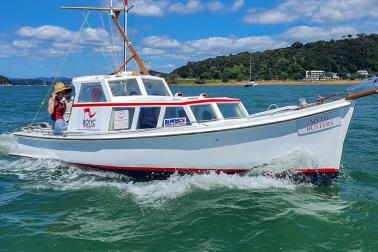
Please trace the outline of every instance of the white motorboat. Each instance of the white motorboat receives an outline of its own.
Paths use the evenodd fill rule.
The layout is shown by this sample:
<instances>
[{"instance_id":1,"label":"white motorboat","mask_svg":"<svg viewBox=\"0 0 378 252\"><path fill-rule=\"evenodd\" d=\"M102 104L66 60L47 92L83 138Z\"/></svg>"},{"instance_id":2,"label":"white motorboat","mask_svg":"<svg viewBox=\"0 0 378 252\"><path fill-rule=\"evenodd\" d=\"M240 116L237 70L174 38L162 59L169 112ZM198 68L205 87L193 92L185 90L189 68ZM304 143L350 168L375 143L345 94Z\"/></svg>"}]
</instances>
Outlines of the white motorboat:
<instances>
[{"instance_id":1,"label":"white motorboat","mask_svg":"<svg viewBox=\"0 0 378 252\"><path fill-rule=\"evenodd\" d=\"M125 173L131 176L146 176L159 177L175 173L222 172L232 174L270 174L278 176L289 174L292 178L301 178L308 177L314 182L337 178L339 172L344 140L350 123L357 98L378 92L377 78L371 79L362 84L347 90L344 96L336 100L336 94L322 98L310 103L303 102L299 105L282 107L254 114L249 114L239 99L229 98L211 98L204 94L193 97L185 97L182 93L172 94L164 78L150 76L118 23L118 15L120 11L115 11L113 18L116 24L139 65L142 74L135 72L121 72L123 64L115 74L79 77L72 80L76 94L69 121L67 131L62 135L54 135L49 127L28 127L14 134L18 137L18 151L15 155L37 158L52 158L71 164L105 170ZM288 162L279 162L276 166L278 160L288 160Z\"/></svg>"},{"instance_id":2,"label":"white motorboat","mask_svg":"<svg viewBox=\"0 0 378 252\"><path fill-rule=\"evenodd\" d=\"M255 87L259 85L254 81L250 81L242 86L247 87Z\"/></svg>"}]
</instances>

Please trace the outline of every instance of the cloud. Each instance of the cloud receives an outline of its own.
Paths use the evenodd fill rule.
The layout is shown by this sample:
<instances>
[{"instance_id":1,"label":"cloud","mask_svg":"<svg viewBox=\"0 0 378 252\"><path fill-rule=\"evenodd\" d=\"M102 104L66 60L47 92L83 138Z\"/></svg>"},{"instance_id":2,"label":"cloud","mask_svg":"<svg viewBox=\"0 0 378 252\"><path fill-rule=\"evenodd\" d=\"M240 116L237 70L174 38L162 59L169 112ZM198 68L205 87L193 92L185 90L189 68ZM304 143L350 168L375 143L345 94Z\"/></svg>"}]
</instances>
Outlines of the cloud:
<instances>
[{"instance_id":1,"label":"cloud","mask_svg":"<svg viewBox=\"0 0 378 252\"><path fill-rule=\"evenodd\" d=\"M101 28L84 28L79 36L78 32L69 30L60 26L45 25L37 27L28 26L22 27L15 32L16 36L23 38L14 41L11 46L16 49L24 49L24 53L40 57L53 57L67 54L68 53L78 53L83 51L87 48L105 48L111 48L110 37L109 33L105 30ZM44 49L33 50L29 50L38 47ZM107 50L103 49L104 53Z\"/></svg>"},{"instance_id":2,"label":"cloud","mask_svg":"<svg viewBox=\"0 0 378 252\"><path fill-rule=\"evenodd\" d=\"M174 13L182 15L187 15L199 12L200 11L208 10L212 12L223 11L228 10L233 11L237 11L245 4L245 0L234 0L229 7L224 4L221 0L204 1L198 0L158 0L129 0L129 6L133 5L134 6L130 12L133 15L156 17L164 17L168 13ZM113 0L113 7L123 7L124 1L122 0ZM102 3L103 6L110 6L110 0L103 0Z\"/></svg>"},{"instance_id":3,"label":"cloud","mask_svg":"<svg viewBox=\"0 0 378 252\"><path fill-rule=\"evenodd\" d=\"M166 1L152 1L142 0L138 0L134 6L134 7L131 12L141 16L148 16L159 17L164 16L164 10L167 6L168 2Z\"/></svg>"},{"instance_id":4,"label":"cloud","mask_svg":"<svg viewBox=\"0 0 378 252\"><path fill-rule=\"evenodd\" d=\"M352 27L342 26L335 27L327 29L322 28L318 27L302 26L296 26L289 29L280 36L286 40L293 41L307 42L321 40L339 39L343 36L347 34L354 34L358 33L356 29Z\"/></svg>"},{"instance_id":5,"label":"cloud","mask_svg":"<svg viewBox=\"0 0 378 252\"><path fill-rule=\"evenodd\" d=\"M215 1L208 3L207 6L209 10L214 12L217 11L224 10L225 8L225 6L219 1Z\"/></svg>"},{"instance_id":6,"label":"cloud","mask_svg":"<svg viewBox=\"0 0 378 252\"><path fill-rule=\"evenodd\" d=\"M150 48L146 47L148 48L142 48L140 51L140 52L142 55L155 56L164 56L162 55L166 54L166 50L162 49Z\"/></svg>"},{"instance_id":7,"label":"cloud","mask_svg":"<svg viewBox=\"0 0 378 252\"><path fill-rule=\"evenodd\" d=\"M235 0L232 6L232 10L235 11L239 10L244 4L245 1L243 0Z\"/></svg>"},{"instance_id":8,"label":"cloud","mask_svg":"<svg viewBox=\"0 0 378 252\"><path fill-rule=\"evenodd\" d=\"M167 7L168 1L140 0L136 0L134 1L129 1L129 6L134 5L134 6L130 12L131 14L135 14L141 16L161 17L164 16L164 9ZM122 0L113 0L113 6L116 7L123 7L124 1ZM110 0L103 0L102 3L103 6L110 6Z\"/></svg>"},{"instance_id":9,"label":"cloud","mask_svg":"<svg viewBox=\"0 0 378 252\"><path fill-rule=\"evenodd\" d=\"M308 0L304 1L300 0L283 0L277 7L270 9L254 9L256 8L249 9L247 14L244 18L244 21L248 23L265 24L271 24L290 23L299 20L311 23L331 23L344 22L356 20L363 18L370 18L377 19L378 6L376 0L366 0L362 1L356 0Z\"/></svg>"},{"instance_id":10,"label":"cloud","mask_svg":"<svg viewBox=\"0 0 378 252\"><path fill-rule=\"evenodd\" d=\"M244 16L244 21L247 23L268 24L269 24L290 23L297 19L297 16L289 14L279 10L272 10L266 11L262 14L259 13L260 11L256 9L250 9L246 12L248 12L248 14Z\"/></svg>"},{"instance_id":11,"label":"cloud","mask_svg":"<svg viewBox=\"0 0 378 252\"><path fill-rule=\"evenodd\" d=\"M195 60L227 54L236 53L243 51L252 51L270 49L290 45L284 42L275 41L271 36L253 36L241 38L225 37L211 37L203 39L193 40L181 42L167 36L151 36L143 39L143 45L149 49L143 51L143 54L148 55L149 50L154 53L149 56L160 55L172 60ZM151 50L153 49L158 51Z\"/></svg>"},{"instance_id":12,"label":"cloud","mask_svg":"<svg viewBox=\"0 0 378 252\"><path fill-rule=\"evenodd\" d=\"M178 48L182 45L176 39L172 39L167 36L151 36L144 38L142 42L145 46L153 48L157 48L170 49Z\"/></svg>"},{"instance_id":13,"label":"cloud","mask_svg":"<svg viewBox=\"0 0 378 252\"><path fill-rule=\"evenodd\" d=\"M24 40L15 40L17 41L13 41L12 45L17 48L24 49L28 49L32 48L37 47L38 43L34 41Z\"/></svg>"},{"instance_id":14,"label":"cloud","mask_svg":"<svg viewBox=\"0 0 378 252\"><path fill-rule=\"evenodd\" d=\"M10 44L9 44L5 42L0 41L0 58L7 58L11 57L17 53L17 51L15 47Z\"/></svg>"},{"instance_id":15,"label":"cloud","mask_svg":"<svg viewBox=\"0 0 378 252\"><path fill-rule=\"evenodd\" d=\"M74 32L68 30L58 26L45 25L38 27L34 27L28 26L20 28L16 33L18 35L22 37L35 39L40 40L57 41L61 40L62 41L69 41L74 36Z\"/></svg>"},{"instance_id":16,"label":"cloud","mask_svg":"<svg viewBox=\"0 0 378 252\"><path fill-rule=\"evenodd\" d=\"M178 13L181 14L189 14L197 12L201 10L202 10L203 6L202 6L200 1L198 0L188 0L186 4L179 2L173 4L169 6L169 10L172 12Z\"/></svg>"}]
</instances>

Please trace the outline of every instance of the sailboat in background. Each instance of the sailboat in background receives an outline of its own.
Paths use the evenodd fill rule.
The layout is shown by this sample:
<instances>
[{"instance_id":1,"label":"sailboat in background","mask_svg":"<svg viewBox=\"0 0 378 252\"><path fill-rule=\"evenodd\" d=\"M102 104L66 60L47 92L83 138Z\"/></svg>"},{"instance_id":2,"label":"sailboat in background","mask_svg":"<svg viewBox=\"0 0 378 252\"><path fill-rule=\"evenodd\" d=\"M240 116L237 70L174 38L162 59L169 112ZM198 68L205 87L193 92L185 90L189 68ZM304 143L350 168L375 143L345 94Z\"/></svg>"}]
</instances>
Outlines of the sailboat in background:
<instances>
[{"instance_id":1,"label":"sailboat in background","mask_svg":"<svg viewBox=\"0 0 378 252\"><path fill-rule=\"evenodd\" d=\"M252 81L252 53L250 52L249 70L249 82L243 86L246 87L255 87L259 85L254 81Z\"/></svg>"}]
</instances>

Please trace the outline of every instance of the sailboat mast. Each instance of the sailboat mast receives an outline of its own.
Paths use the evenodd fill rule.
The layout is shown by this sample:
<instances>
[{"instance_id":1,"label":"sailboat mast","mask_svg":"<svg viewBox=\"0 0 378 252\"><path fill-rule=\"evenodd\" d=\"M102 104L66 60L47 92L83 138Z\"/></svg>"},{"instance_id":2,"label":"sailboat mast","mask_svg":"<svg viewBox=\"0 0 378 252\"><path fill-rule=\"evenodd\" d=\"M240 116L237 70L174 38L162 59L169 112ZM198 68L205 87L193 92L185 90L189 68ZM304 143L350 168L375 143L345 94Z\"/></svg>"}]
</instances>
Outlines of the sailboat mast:
<instances>
[{"instance_id":1,"label":"sailboat mast","mask_svg":"<svg viewBox=\"0 0 378 252\"><path fill-rule=\"evenodd\" d=\"M127 22L128 10L127 12L128 6L128 0L125 0L124 5L124 25L123 29L126 34L127 34ZM123 62L126 62L127 58L127 49L126 42L124 39L123 44L123 50L124 48L123 57ZM124 67L124 71L126 72L126 64Z\"/></svg>"},{"instance_id":2,"label":"sailboat mast","mask_svg":"<svg viewBox=\"0 0 378 252\"><path fill-rule=\"evenodd\" d=\"M249 81L251 81L251 77L252 67L252 54L250 51L249 64Z\"/></svg>"}]
</instances>

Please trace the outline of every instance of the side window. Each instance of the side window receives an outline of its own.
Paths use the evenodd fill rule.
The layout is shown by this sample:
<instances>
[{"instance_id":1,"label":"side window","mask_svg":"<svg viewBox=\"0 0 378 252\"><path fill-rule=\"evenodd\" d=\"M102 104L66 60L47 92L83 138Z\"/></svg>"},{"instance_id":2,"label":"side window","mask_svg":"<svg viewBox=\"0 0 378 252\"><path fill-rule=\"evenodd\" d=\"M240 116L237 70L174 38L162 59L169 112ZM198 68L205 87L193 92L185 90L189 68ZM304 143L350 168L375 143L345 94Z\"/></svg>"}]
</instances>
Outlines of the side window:
<instances>
[{"instance_id":1,"label":"side window","mask_svg":"<svg viewBox=\"0 0 378 252\"><path fill-rule=\"evenodd\" d=\"M225 119L230 118L242 118L247 116L243 111L239 103L217 103L218 107L222 114Z\"/></svg>"},{"instance_id":2,"label":"side window","mask_svg":"<svg viewBox=\"0 0 378 252\"><path fill-rule=\"evenodd\" d=\"M198 123L199 122L203 122L215 120L217 119L215 113L210 104L205 104L207 105L195 105L191 106L192 111Z\"/></svg>"},{"instance_id":3,"label":"side window","mask_svg":"<svg viewBox=\"0 0 378 252\"><path fill-rule=\"evenodd\" d=\"M124 80L118 81L113 81L109 82L109 86L111 90L113 96L126 96L141 95L141 91L140 90L136 79L128 79Z\"/></svg>"},{"instance_id":4,"label":"side window","mask_svg":"<svg viewBox=\"0 0 378 252\"><path fill-rule=\"evenodd\" d=\"M141 107L140 110L138 121L137 129L141 129L156 128L159 117L160 111L160 107Z\"/></svg>"},{"instance_id":5,"label":"side window","mask_svg":"<svg viewBox=\"0 0 378 252\"><path fill-rule=\"evenodd\" d=\"M165 127L178 126L182 126L189 125L190 123L189 119L183 107L167 107L165 113L163 122L163 126Z\"/></svg>"},{"instance_id":6,"label":"side window","mask_svg":"<svg viewBox=\"0 0 378 252\"><path fill-rule=\"evenodd\" d=\"M113 108L111 115L109 126L109 131L126 130L131 128L135 111L135 108L132 108L129 107L125 108Z\"/></svg>"},{"instance_id":7,"label":"side window","mask_svg":"<svg viewBox=\"0 0 378 252\"><path fill-rule=\"evenodd\" d=\"M101 83L82 83L81 86L78 99L78 102L105 102L106 100L105 93L104 95L103 89Z\"/></svg>"}]
</instances>

